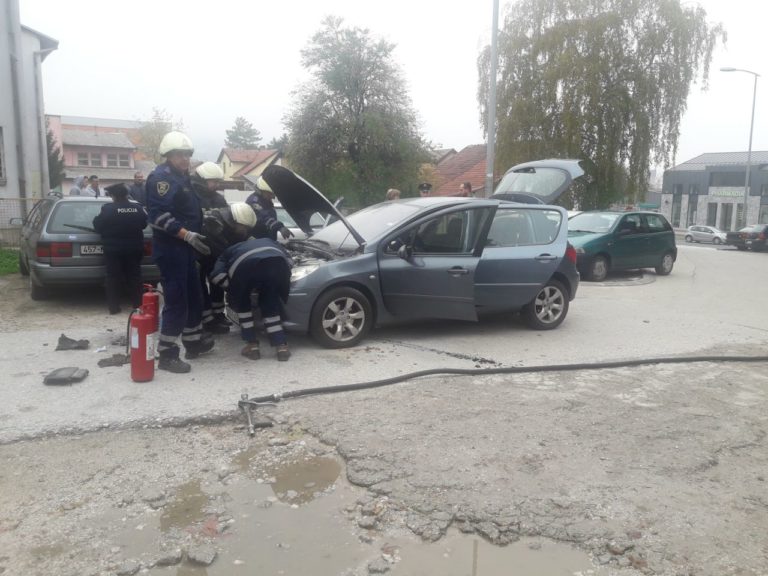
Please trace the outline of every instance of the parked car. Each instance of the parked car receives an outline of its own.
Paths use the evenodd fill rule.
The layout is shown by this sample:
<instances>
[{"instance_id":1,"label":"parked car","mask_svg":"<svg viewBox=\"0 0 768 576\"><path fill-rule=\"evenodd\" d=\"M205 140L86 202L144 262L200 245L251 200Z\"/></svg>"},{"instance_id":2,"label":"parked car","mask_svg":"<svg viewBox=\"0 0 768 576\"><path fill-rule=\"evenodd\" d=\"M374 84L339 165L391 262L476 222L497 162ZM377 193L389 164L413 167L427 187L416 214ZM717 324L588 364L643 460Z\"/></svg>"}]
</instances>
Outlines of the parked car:
<instances>
[{"instance_id":1,"label":"parked car","mask_svg":"<svg viewBox=\"0 0 768 576\"><path fill-rule=\"evenodd\" d=\"M747 250L762 251L766 250L768 234L768 224L760 224L745 227L735 232L728 232L726 236L726 243L734 246L739 250Z\"/></svg>"},{"instance_id":2,"label":"parked car","mask_svg":"<svg viewBox=\"0 0 768 576\"><path fill-rule=\"evenodd\" d=\"M103 205L111 200L107 198L50 196L37 202L26 218L19 222L22 226L19 265L21 273L29 276L32 299L37 300L47 297L51 289L58 286L75 285L102 284L106 275L100 235L93 230L93 218L98 215ZM160 279L159 271L151 260L151 230L148 226L145 231L145 249L142 264L142 278L150 283Z\"/></svg>"},{"instance_id":3,"label":"parked car","mask_svg":"<svg viewBox=\"0 0 768 576\"><path fill-rule=\"evenodd\" d=\"M287 211L278 201L274 203L278 220L284 224L291 232L295 239L305 239L309 236L300 228ZM310 218L310 226L313 233L323 228L326 224L328 218L319 213L314 213ZM278 240L282 241L282 236L278 236Z\"/></svg>"},{"instance_id":4,"label":"parked car","mask_svg":"<svg viewBox=\"0 0 768 576\"><path fill-rule=\"evenodd\" d=\"M588 280L603 281L610 271L630 269L654 268L658 275L667 275L671 273L677 256L674 231L668 221L660 213L648 212L588 211L569 219L568 239L574 246L578 255L577 266L582 275Z\"/></svg>"},{"instance_id":5,"label":"parked car","mask_svg":"<svg viewBox=\"0 0 768 576\"><path fill-rule=\"evenodd\" d=\"M725 243L727 238L726 232L720 230L715 227L711 226L696 225L688 227L685 237L685 242L709 242L718 245Z\"/></svg>"},{"instance_id":6,"label":"parked car","mask_svg":"<svg viewBox=\"0 0 768 576\"><path fill-rule=\"evenodd\" d=\"M451 197L412 198L378 204L344 217L310 184L282 166L270 166L263 175L286 210L305 233L311 234L310 217L313 212L331 213L338 219L305 240L292 240L287 244L294 260L290 295L286 308L288 329L310 333L321 345L332 348L352 347L361 341L375 324L430 318L477 321L483 314L519 311L530 327L543 330L557 328L565 319L579 284L575 251L567 243L567 213L563 208L546 205L523 205L495 199ZM565 170L564 177L570 183L571 175Z\"/></svg>"}]
</instances>

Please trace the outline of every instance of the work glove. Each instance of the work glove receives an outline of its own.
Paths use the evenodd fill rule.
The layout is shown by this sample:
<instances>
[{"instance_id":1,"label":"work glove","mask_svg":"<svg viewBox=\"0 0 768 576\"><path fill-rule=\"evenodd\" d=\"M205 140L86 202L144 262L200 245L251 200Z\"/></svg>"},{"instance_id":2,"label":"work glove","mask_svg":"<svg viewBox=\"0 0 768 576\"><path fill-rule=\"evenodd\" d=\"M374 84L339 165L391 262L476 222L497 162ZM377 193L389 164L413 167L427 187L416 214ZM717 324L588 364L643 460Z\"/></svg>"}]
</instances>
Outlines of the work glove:
<instances>
[{"instance_id":1,"label":"work glove","mask_svg":"<svg viewBox=\"0 0 768 576\"><path fill-rule=\"evenodd\" d=\"M197 251L204 255L210 255L211 251L204 241L206 237L198 233L190 231L187 231L184 235L183 240L189 244Z\"/></svg>"},{"instance_id":2,"label":"work glove","mask_svg":"<svg viewBox=\"0 0 768 576\"><path fill-rule=\"evenodd\" d=\"M282 235L283 239L287 239L294 236L292 232L286 227L282 227L280 230L280 234Z\"/></svg>"}]
</instances>

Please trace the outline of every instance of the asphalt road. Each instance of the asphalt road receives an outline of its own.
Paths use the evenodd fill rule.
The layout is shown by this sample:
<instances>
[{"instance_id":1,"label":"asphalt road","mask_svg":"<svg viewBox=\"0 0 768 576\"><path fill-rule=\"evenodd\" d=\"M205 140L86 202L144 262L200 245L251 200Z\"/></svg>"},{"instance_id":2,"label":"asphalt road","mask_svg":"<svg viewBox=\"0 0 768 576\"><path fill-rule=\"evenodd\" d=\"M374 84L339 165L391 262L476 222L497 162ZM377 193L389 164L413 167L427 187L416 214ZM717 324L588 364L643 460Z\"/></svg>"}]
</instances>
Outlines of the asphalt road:
<instances>
[{"instance_id":1,"label":"asphalt road","mask_svg":"<svg viewBox=\"0 0 768 576\"><path fill-rule=\"evenodd\" d=\"M90 430L111 426L138 425L215 416L230 412L242 393L257 396L295 389L368 381L436 367L523 366L642 358L702 353L759 352L768 341L768 306L762 301L768 273L768 254L741 252L682 244L673 274L658 278L651 270L639 275L620 276L602 284L582 283L564 325L551 332L529 331L517 317L496 317L477 323L436 321L376 329L361 347L335 351L320 348L308 338L295 336L291 339L294 355L288 363L277 363L268 347L262 359L253 363L239 356L240 339L233 333L221 339L213 352L193 362L193 371L188 376L157 372L153 383L137 384L130 380L128 367L98 368L97 360L122 350L109 344L125 330L125 318L106 315L99 290L68 292L42 304L30 301L22 278L10 276L0 280L5 300L0 306L3 319L0 336L3 402L0 406L0 443L59 431ZM41 378L50 371L61 366L76 366L90 370L87 380L69 387L43 387ZM59 334L90 340L90 348L84 351L54 352Z\"/></svg>"}]
</instances>

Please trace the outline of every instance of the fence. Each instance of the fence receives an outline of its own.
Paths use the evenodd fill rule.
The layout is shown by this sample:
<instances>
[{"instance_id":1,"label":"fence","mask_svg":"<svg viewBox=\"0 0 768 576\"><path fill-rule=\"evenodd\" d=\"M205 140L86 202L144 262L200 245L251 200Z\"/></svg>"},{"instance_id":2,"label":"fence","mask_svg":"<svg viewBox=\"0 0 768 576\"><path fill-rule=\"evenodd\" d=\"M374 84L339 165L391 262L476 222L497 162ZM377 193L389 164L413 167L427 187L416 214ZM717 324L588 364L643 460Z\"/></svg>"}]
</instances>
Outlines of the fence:
<instances>
[{"instance_id":1,"label":"fence","mask_svg":"<svg viewBox=\"0 0 768 576\"><path fill-rule=\"evenodd\" d=\"M0 248L19 248L21 239L21 223L11 223L12 219L23 219L32 209L39 198L32 198L24 200L17 198L0 198Z\"/></svg>"}]
</instances>

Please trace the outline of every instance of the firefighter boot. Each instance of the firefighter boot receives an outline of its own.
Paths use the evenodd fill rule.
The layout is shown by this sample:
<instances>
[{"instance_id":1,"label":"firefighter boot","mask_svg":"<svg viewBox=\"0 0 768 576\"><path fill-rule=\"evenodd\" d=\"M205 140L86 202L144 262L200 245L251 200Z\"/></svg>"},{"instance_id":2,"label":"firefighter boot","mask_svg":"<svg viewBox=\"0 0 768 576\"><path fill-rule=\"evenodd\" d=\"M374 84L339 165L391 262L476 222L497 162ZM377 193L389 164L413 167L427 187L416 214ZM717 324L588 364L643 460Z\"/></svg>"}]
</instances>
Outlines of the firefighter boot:
<instances>
[{"instance_id":1,"label":"firefighter boot","mask_svg":"<svg viewBox=\"0 0 768 576\"><path fill-rule=\"evenodd\" d=\"M191 370L191 365L181 360L178 354L178 348L160 352L160 356L157 367L159 370L163 370L175 373L189 373Z\"/></svg>"},{"instance_id":2,"label":"firefighter boot","mask_svg":"<svg viewBox=\"0 0 768 576\"><path fill-rule=\"evenodd\" d=\"M282 344L277 347L277 361L286 361L291 357L291 353L287 344Z\"/></svg>"},{"instance_id":3,"label":"firefighter boot","mask_svg":"<svg viewBox=\"0 0 768 576\"><path fill-rule=\"evenodd\" d=\"M260 350L259 341L249 342L243 347L240 354L249 359L254 360L258 360L260 357Z\"/></svg>"},{"instance_id":4,"label":"firefighter boot","mask_svg":"<svg viewBox=\"0 0 768 576\"><path fill-rule=\"evenodd\" d=\"M207 352L213 349L215 342L213 339L201 339L197 341L184 342L184 346L186 351L185 356L186 359L194 359Z\"/></svg>"}]
</instances>

